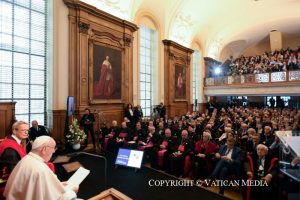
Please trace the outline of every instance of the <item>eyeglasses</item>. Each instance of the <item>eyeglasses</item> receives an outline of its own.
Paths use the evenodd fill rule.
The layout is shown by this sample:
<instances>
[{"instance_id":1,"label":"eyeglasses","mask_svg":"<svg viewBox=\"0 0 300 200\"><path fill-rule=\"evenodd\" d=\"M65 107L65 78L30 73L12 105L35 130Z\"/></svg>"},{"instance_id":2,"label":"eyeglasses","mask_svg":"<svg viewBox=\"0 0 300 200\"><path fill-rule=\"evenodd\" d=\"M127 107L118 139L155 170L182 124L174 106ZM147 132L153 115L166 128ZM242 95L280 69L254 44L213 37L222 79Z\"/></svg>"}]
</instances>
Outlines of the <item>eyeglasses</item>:
<instances>
[{"instance_id":1,"label":"eyeglasses","mask_svg":"<svg viewBox=\"0 0 300 200\"><path fill-rule=\"evenodd\" d=\"M54 149L55 152L57 150L57 146L47 146L45 147L49 147Z\"/></svg>"},{"instance_id":2,"label":"eyeglasses","mask_svg":"<svg viewBox=\"0 0 300 200\"><path fill-rule=\"evenodd\" d=\"M28 133L30 131L27 129L21 129L23 130L17 129L17 131Z\"/></svg>"}]
</instances>

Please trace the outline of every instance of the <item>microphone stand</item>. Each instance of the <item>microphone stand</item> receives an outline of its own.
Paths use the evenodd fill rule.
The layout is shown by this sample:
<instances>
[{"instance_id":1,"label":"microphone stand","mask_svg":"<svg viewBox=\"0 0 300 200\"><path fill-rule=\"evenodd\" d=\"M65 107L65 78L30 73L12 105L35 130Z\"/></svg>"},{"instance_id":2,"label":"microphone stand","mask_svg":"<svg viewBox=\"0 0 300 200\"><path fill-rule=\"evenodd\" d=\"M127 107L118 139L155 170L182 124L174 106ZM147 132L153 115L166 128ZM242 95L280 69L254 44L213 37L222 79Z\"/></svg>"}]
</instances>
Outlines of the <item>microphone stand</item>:
<instances>
[{"instance_id":1,"label":"microphone stand","mask_svg":"<svg viewBox=\"0 0 300 200\"><path fill-rule=\"evenodd\" d=\"M73 157L80 155L87 155L103 159L104 161L105 166L104 179L104 190L106 190L107 186L107 159L103 156L98 155L90 153L84 152L77 152L69 154L68 155L68 156Z\"/></svg>"}]
</instances>

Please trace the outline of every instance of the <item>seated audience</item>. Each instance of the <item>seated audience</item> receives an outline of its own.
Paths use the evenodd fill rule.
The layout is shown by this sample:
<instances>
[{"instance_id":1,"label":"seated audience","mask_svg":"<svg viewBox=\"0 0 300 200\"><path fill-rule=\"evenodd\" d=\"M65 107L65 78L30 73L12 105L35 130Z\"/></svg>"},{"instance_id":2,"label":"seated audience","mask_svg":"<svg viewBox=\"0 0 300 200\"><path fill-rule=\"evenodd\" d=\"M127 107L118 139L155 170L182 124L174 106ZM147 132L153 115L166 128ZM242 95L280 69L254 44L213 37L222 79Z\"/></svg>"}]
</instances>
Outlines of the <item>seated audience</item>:
<instances>
[{"instance_id":1,"label":"seated audience","mask_svg":"<svg viewBox=\"0 0 300 200\"><path fill-rule=\"evenodd\" d=\"M288 48L287 50L281 49L279 52L278 50L271 52L266 52L261 55L257 55L248 57L242 56L234 60L232 58L228 60L222 64L225 77L226 76L232 76L248 74L255 74L272 72L276 72L290 70L300 70L299 53L299 49L294 51Z\"/></svg>"}]
</instances>

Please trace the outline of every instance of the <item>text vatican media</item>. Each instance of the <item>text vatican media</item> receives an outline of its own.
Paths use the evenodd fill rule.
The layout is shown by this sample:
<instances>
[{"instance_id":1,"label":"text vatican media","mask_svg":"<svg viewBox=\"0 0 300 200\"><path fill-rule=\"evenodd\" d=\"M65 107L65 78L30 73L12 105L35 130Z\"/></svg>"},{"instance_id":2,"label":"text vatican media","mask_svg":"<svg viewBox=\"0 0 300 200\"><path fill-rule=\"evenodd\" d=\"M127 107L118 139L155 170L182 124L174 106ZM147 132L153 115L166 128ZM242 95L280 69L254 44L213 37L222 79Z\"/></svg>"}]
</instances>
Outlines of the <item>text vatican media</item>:
<instances>
[{"instance_id":1,"label":"text vatican media","mask_svg":"<svg viewBox=\"0 0 300 200\"><path fill-rule=\"evenodd\" d=\"M181 187L200 186L204 186L202 187L211 186L223 186L227 187L236 186L250 186L257 187L264 186L268 186L268 183L264 180L159 180L151 179L148 181L148 185L152 187Z\"/></svg>"}]
</instances>

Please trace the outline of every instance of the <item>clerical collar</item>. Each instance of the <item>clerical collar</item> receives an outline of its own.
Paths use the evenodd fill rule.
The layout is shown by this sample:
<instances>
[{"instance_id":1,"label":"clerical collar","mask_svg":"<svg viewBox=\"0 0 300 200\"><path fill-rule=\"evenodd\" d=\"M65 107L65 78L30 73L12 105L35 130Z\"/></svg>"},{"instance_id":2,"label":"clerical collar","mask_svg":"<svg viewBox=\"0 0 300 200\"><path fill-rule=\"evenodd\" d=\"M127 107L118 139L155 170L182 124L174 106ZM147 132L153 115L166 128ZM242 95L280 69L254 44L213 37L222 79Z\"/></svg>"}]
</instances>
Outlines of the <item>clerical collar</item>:
<instances>
[{"instance_id":1,"label":"clerical collar","mask_svg":"<svg viewBox=\"0 0 300 200\"><path fill-rule=\"evenodd\" d=\"M21 144L21 139L20 139L13 134L11 135L13 139L14 138L19 145Z\"/></svg>"}]
</instances>

